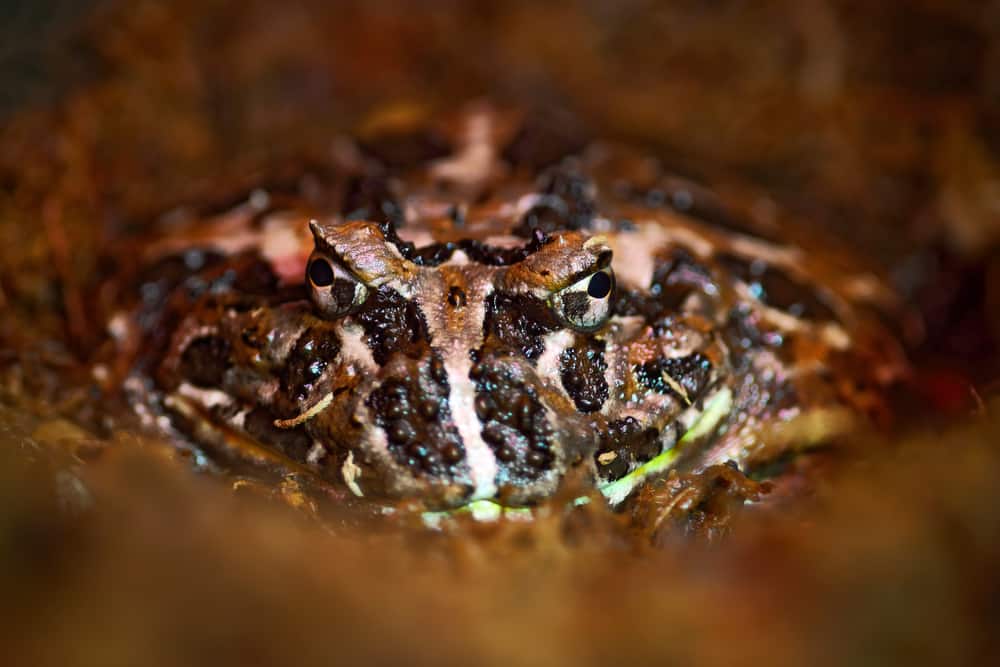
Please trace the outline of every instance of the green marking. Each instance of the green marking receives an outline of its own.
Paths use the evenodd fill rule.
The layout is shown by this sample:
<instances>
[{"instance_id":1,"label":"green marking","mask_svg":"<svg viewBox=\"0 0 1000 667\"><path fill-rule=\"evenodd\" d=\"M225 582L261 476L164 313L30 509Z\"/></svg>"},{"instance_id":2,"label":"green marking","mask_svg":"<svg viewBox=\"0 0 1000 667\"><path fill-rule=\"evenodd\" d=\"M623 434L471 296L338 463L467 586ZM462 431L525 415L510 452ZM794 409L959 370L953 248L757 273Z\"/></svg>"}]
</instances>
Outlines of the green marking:
<instances>
[{"instance_id":1,"label":"green marking","mask_svg":"<svg viewBox=\"0 0 1000 667\"><path fill-rule=\"evenodd\" d=\"M684 445L708 435L716 430L722 420L732 410L732 391L726 387L721 390L710 400L703 413L681 438L679 444Z\"/></svg>"},{"instance_id":2,"label":"green marking","mask_svg":"<svg viewBox=\"0 0 1000 667\"><path fill-rule=\"evenodd\" d=\"M619 504L646 478L667 469L675 462L683 446L714 432L732 408L732 391L726 386L712 397L699 417L679 441L676 446L652 459L622 478L598 488L612 506Z\"/></svg>"}]
</instances>

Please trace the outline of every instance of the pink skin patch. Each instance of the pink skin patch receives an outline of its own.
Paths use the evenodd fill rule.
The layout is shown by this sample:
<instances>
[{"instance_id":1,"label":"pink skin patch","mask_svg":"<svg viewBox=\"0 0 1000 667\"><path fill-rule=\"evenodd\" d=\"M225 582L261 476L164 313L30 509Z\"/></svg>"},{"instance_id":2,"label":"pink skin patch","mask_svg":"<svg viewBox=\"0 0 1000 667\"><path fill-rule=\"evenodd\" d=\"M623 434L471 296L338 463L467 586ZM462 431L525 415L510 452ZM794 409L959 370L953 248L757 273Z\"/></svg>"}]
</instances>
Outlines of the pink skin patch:
<instances>
[{"instance_id":1,"label":"pink skin patch","mask_svg":"<svg viewBox=\"0 0 1000 667\"><path fill-rule=\"evenodd\" d=\"M251 226L245 211L238 211L206 222L202 220L197 229L174 231L170 236L149 244L146 251L147 258L151 261L157 257L192 247L205 247L229 256L256 248L269 263L283 285L302 282L308 258L313 249L313 238L308 227L308 220L300 216L273 216L265 220L258 230Z\"/></svg>"},{"instance_id":2,"label":"pink skin patch","mask_svg":"<svg viewBox=\"0 0 1000 667\"><path fill-rule=\"evenodd\" d=\"M301 282L304 274L309 253L300 253L298 254L281 256L277 257L268 257L272 268L278 276L281 284L289 284Z\"/></svg>"},{"instance_id":3,"label":"pink skin patch","mask_svg":"<svg viewBox=\"0 0 1000 667\"><path fill-rule=\"evenodd\" d=\"M282 284L302 282L308 258L313 250L313 237L309 230L307 221L301 218L292 218L276 217L266 221L259 235L258 242L260 250L278 276Z\"/></svg>"}]
</instances>

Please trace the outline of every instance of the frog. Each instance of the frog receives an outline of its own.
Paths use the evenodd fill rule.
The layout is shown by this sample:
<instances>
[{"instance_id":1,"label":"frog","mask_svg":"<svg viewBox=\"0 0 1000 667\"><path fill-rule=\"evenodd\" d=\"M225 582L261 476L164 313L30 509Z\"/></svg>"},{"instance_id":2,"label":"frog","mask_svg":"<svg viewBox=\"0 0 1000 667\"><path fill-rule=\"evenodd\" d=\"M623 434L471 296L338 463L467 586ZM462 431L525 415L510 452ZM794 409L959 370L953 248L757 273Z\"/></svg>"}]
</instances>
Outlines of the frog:
<instances>
[{"instance_id":1,"label":"frog","mask_svg":"<svg viewBox=\"0 0 1000 667\"><path fill-rule=\"evenodd\" d=\"M529 113L481 103L416 123L384 122L355 135L335 138L322 163L303 166L286 179L254 183L222 204L177 208L162 216L128 253L138 296L108 320L123 384L137 413L222 468L305 474L347 497L380 503L414 502L430 510L448 510L486 501L511 508L536 506L559 494L566 479L584 479L616 506L657 475L727 464L743 468L768 462L811 435L776 436L783 424L820 423L825 436L845 423L834 415L864 419L881 409L884 388L906 371L905 354L885 321L898 303L883 279L818 242L810 246L776 215L772 200L735 189L724 195L670 172L655 157L623 143L568 137L559 123L542 130Z\"/></svg>"}]
</instances>

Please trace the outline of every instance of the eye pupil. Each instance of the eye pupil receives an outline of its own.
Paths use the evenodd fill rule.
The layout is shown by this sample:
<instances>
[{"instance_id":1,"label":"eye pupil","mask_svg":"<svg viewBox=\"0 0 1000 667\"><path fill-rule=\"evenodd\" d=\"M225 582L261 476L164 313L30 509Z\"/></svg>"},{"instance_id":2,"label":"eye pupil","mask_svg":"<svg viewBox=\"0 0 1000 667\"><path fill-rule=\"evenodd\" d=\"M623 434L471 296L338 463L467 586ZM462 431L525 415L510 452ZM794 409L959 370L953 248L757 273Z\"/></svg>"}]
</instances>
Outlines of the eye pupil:
<instances>
[{"instance_id":1,"label":"eye pupil","mask_svg":"<svg viewBox=\"0 0 1000 667\"><path fill-rule=\"evenodd\" d=\"M603 299L609 295L612 289L612 279L607 273L602 271L593 275L589 281L587 291L589 296L595 299Z\"/></svg>"},{"instance_id":2,"label":"eye pupil","mask_svg":"<svg viewBox=\"0 0 1000 667\"><path fill-rule=\"evenodd\" d=\"M334 279L334 273L332 267L328 261L324 259L314 259L309 266L308 272L311 282L318 287L325 287L331 285Z\"/></svg>"}]
</instances>

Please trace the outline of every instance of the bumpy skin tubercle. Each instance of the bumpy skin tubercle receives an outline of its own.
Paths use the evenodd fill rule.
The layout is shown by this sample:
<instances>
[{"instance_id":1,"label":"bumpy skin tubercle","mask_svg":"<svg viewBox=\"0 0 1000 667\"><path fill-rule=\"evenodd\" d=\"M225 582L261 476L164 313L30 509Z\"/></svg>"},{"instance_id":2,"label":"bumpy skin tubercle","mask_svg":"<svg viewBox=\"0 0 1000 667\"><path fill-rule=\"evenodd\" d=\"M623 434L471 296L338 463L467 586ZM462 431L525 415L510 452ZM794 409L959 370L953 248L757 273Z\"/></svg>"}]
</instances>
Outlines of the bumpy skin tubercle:
<instances>
[{"instance_id":1,"label":"bumpy skin tubercle","mask_svg":"<svg viewBox=\"0 0 1000 667\"><path fill-rule=\"evenodd\" d=\"M417 498L432 508L454 507L482 499L523 506L553 495L569 468L584 465L613 501L619 501L649 474L677 466L692 470L728 460L749 464L776 451L760 438L775 424L814 414L853 414L904 366L895 344L869 313L892 298L873 277L848 271L824 255L776 239L772 228L763 239L753 218L741 218L705 192L662 173L653 161L614 146L594 144L580 152L554 153L541 164L524 151L524 133L482 131L503 115L480 107L441 127L436 145L447 141L452 153L381 165L377 143L343 152L354 157L327 170L324 196L258 197L222 214L194 218L167 237L145 242L144 290L156 284L157 294L126 315L147 338L134 365L134 378L152 377L155 403L212 455L300 469L366 498Z\"/></svg>"}]
</instances>

